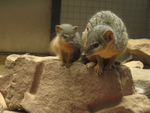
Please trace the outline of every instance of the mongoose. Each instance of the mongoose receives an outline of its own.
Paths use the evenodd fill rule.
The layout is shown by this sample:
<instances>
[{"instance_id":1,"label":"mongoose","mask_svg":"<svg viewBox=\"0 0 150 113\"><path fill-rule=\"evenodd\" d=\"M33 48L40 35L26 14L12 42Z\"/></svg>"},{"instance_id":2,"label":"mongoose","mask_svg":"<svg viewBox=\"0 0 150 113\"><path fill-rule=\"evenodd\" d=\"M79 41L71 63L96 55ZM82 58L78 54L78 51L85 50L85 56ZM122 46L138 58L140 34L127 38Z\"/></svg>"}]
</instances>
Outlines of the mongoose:
<instances>
[{"instance_id":1,"label":"mongoose","mask_svg":"<svg viewBox=\"0 0 150 113\"><path fill-rule=\"evenodd\" d=\"M80 48L81 44L80 45L81 41L79 33L77 32L78 26L73 26L69 24L62 24L60 25L56 25L55 29L56 31L56 36L52 41L50 44L50 52L53 53L59 57L61 61L61 65L64 66L68 67L72 64L71 63L79 59L81 52L81 46Z\"/></svg>"},{"instance_id":2,"label":"mongoose","mask_svg":"<svg viewBox=\"0 0 150 113\"><path fill-rule=\"evenodd\" d=\"M82 35L82 56L88 59L90 62L86 64L88 68L92 68L92 67L96 66L95 69L98 74L100 74L105 70L111 69L114 64L115 60L123 53L126 47L128 40L128 36L126 28L124 24L120 18L110 11L101 11L97 13L89 20L89 21L85 30ZM106 66L104 66L104 61L106 58L108 62Z\"/></svg>"}]
</instances>

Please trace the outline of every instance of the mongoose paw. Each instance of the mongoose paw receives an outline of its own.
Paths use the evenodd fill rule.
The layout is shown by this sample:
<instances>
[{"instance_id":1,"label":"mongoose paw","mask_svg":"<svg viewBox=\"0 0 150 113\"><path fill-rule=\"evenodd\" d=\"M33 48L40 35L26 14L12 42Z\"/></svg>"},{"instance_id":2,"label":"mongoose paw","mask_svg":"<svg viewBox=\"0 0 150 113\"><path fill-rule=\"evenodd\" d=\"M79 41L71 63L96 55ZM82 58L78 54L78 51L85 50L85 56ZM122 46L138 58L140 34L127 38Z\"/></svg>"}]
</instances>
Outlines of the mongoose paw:
<instances>
[{"instance_id":1,"label":"mongoose paw","mask_svg":"<svg viewBox=\"0 0 150 113\"><path fill-rule=\"evenodd\" d=\"M94 62L90 62L86 64L87 68L92 68L97 64Z\"/></svg>"},{"instance_id":2,"label":"mongoose paw","mask_svg":"<svg viewBox=\"0 0 150 113\"><path fill-rule=\"evenodd\" d=\"M103 73L103 69L98 65L96 65L95 68L96 73L99 75L101 75Z\"/></svg>"},{"instance_id":3,"label":"mongoose paw","mask_svg":"<svg viewBox=\"0 0 150 113\"><path fill-rule=\"evenodd\" d=\"M71 65L72 64L66 64L66 68L69 68Z\"/></svg>"},{"instance_id":4,"label":"mongoose paw","mask_svg":"<svg viewBox=\"0 0 150 113\"><path fill-rule=\"evenodd\" d=\"M113 68L115 68L115 67L114 63L113 65L109 65L109 63L105 68L105 70L109 70Z\"/></svg>"},{"instance_id":5,"label":"mongoose paw","mask_svg":"<svg viewBox=\"0 0 150 113\"><path fill-rule=\"evenodd\" d=\"M117 65L121 65L121 62L117 61L116 60L114 64Z\"/></svg>"},{"instance_id":6,"label":"mongoose paw","mask_svg":"<svg viewBox=\"0 0 150 113\"><path fill-rule=\"evenodd\" d=\"M65 66L66 64L62 62L60 64L61 66Z\"/></svg>"}]
</instances>

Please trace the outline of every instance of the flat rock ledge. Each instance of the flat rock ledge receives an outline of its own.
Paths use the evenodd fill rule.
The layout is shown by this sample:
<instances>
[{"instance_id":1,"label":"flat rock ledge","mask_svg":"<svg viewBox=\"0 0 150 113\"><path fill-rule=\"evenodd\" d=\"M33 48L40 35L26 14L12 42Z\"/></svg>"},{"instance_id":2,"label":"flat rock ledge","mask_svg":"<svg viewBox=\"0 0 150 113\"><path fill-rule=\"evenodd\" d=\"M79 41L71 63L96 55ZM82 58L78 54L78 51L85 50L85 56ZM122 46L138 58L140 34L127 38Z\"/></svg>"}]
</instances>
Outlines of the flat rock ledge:
<instances>
[{"instance_id":1,"label":"flat rock ledge","mask_svg":"<svg viewBox=\"0 0 150 113\"><path fill-rule=\"evenodd\" d=\"M150 39L142 38L144 39L129 39L128 44L126 50L126 51L132 55L133 59L142 61L144 64L150 64Z\"/></svg>"},{"instance_id":2,"label":"flat rock ledge","mask_svg":"<svg viewBox=\"0 0 150 113\"><path fill-rule=\"evenodd\" d=\"M57 58L53 57L39 57L28 55L14 55L7 56L7 59L5 64L5 68L4 75L0 77L0 92L2 93L9 110L13 110L20 109L24 110L30 113L89 113L93 112L98 113L107 113L111 112L122 113L146 113L150 112L150 100L146 96L135 93L135 91L131 73L130 69L128 67L121 65L113 69L104 72L103 75L98 76L93 69L87 69L85 65L78 62L73 63L73 65L68 68L60 66L60 62Z\"/></svg>"}]
</instances>

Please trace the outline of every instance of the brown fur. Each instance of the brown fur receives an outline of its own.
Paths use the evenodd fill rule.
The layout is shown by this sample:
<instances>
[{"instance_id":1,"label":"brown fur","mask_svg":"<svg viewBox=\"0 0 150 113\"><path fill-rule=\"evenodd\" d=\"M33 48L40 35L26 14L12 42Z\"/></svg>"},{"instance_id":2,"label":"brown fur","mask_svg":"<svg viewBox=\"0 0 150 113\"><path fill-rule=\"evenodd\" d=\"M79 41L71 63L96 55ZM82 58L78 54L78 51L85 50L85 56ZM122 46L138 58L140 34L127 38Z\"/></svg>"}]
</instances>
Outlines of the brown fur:
<instances>
[{"instance_id":1,"label":"brown fur","mask_svg":"<svg viewBox=\"0 0 150 113\"><path fill-rule=\"evenodd\" d=\"M96 13L89 21L85 30L82 35L82 53L83 59L85 59L89 62L86 64L88 68L91 68L95 66L95 69L98 74L100 74L104 71L102 70L107 70L113 67L114 67L114 63L116 59L120 56L121 56L125 49L128 41L128 36L125 25L124 24L121 19L111 12L109 11L103 11Z\"/></svg>"},{"instance_id":2,"label":"brown fur","mask_svg":"<svg viewBox=\"0 0 150 113\"><path fill-rule=\"evenodd\" d=\"M51 47L51 52L55 54L59 57L61 61L61 65L65 65L67 63L68 66L72 61L73 60L73 56L71 56L75 53L74 46L71 46L59 38L59 36L56 36L53 41L52 40L50 47L51 45L50 49Z\"/></svg>"},{"instance_id":3,"label":"brown fur","mask_svg":"<svg viewBox=\"0 0 150 113\"><path fill-rule=\"evenodd\" d=\"M66 24L61 25L63 26L59 25L57 25L56 28L57 35L56 36L52 41L50 44L50 53L52 53L58 56L61 61L61 65L63 66L66 65L66 67L69 67L71 64L72 63L77 60L79 59L81 51L80 50L80 43L79 45L77 40L76 42L77 38L79 40L78 38L80 38L76 33L77 28L75 25L74 27L70 25ZM75 30L75 32L74 32L70 35L75 37L74 38L70 37L69 36L69 30L67 35L66 31L65 34L62 33L64 29L68 29L68 25L70 29L74 29L71 31ZM63 36L65 36L63 35L68 36L68 40L65 40ZM72 43L69 43L70 42Z\"/></svg>"}]
</instances>

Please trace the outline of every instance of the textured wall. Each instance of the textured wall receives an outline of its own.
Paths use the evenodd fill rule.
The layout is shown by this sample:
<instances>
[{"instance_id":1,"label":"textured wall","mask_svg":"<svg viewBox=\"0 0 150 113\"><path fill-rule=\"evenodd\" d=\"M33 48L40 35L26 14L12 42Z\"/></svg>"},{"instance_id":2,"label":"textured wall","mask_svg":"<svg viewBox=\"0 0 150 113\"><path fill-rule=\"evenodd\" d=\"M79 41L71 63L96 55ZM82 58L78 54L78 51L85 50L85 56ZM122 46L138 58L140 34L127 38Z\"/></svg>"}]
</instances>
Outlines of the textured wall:
<instances>
[{"instance_id":1,"label":"textured wall","mask_svg":"<svg viewBox=\"0 0 150 113\"><path fill-rule=\"evenodd\" d=\"M51 4L51 0L4 0L0 0L0 51L11 52L24 52L45 53L47 52L47 47L49 42L50 34L50 22Z\"/></svg>"},{"instance_id":2,"label":"textured wall","mask_svg":"<svg viewBox=\"0 0 150 113\"><path fill-rule=\"evenodd\" d=\"M50 34L51 4L51 0L31 0L33 1L27 0L0 0L0 51L9 52L24 52L43 53L47 53L47 49L49 42ZM120 17L121 17L125 24L126 24L130 39L131 38L150 38L150 0L62 0L61 9L61 17L60 19L61 23L69 23L73 25L78 25L80 33L84 30L89 19L92 15L101 10L110 10L115 13Z\"/></svg>"},{"instance_id":3,"label":"textured wall","mask_svg":"<svg viewBox=\"0 0 150 113\"><path fill-rule=\"evenodd\" d=\"M79 26L79 31L81 32L85 29L87 22L92 15L101 10L110 10L119 16L124 22L126 26L129 33L129 37L132 38L148 38L148 0L62 0L61 15L61 23L68 23ZM149 36L150 38L150 33Z\"/></svg>"},{"instance_id":4,"label":"textured wall","mask_svg":"<svg viewBox=\"0 0 150 113\"><path fill-rule=\"evenodd\" d=\"M149 0L148 7L148 28L147 33L148 31L148 36L150 39L150 0Z\"/></svg>"}]
</instances>

